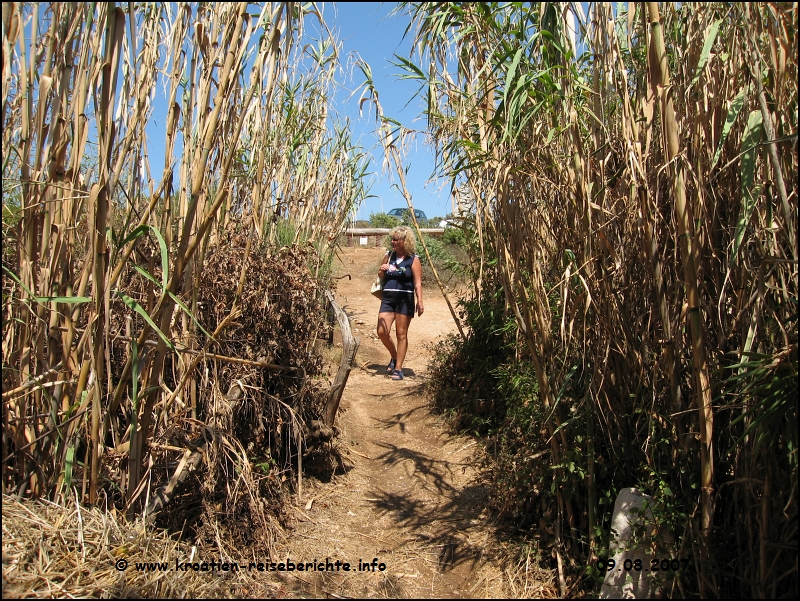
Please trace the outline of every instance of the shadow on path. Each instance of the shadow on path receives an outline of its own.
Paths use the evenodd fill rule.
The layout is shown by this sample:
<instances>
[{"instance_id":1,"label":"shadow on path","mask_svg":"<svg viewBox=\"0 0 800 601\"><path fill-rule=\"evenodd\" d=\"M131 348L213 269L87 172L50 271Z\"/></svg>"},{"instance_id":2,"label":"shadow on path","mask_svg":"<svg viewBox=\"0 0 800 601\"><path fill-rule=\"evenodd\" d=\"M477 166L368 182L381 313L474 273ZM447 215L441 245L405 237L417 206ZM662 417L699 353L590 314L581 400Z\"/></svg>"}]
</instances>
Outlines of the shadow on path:
<instances>
[{"instance_id":1,"label":"shadow on path","mask_svg":"<svg viewBox=\"0 0 800 601\"><path fill-rule=\"evenodd\" d=\"M488 490L484 485L473 483L462 486L451 485L459 472L464 473L471 464L432 458L423 452L384 442L375 443L385 451L374 459L388 467L402 470L407 478L415 483L409 491L405 485L401 491L387 490L391 483L380 484L370 492L376 510L391 517L398 526L415 533L418 544L428 552L436 554L438 571L445 572L465 563L473 568L482 555L481 546L473 545L469 540L469 529L483 523L481 514L488 496ZM420 495L420 487L429 494ZM422 410L417 408L408 413Z\"/></svg>"},{"instance_id":2,"label":"shadow on path","mask_svg":"<svg viewBox=\"0 0 800 601\"><path fill-rule=\"evenodd\" d=\"M465 535L474 522L482 522L480 514L482 504L487 494L485 487L475 484L459 490L443 506L427 503L409 495L380 491L372 491L377 499L374 503L375 509L392 517L399 526L414 531L416 540L415 550L436 553L438 571L446 572L466 563L472 569L481 558L483 547L471 543Z\"/></svg>"}]
</instances>

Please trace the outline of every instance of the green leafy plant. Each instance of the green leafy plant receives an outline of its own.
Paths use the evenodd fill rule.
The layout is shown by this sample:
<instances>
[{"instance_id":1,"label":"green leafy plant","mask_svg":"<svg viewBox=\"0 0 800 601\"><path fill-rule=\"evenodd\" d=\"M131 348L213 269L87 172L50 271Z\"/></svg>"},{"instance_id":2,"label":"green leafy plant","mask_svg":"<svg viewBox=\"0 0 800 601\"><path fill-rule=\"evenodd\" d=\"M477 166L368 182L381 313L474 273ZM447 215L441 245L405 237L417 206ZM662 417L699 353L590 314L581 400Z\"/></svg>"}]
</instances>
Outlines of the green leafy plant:
<instances>
[{"instance_id":1,"label":"green leafy plant","mask_svg":"<svg viewBox=\"0 0 800 601\"><path fill-rule=\"evenodd\" d=\"M371 227L380 228L393 228L402 224L403 224L403 221L397 217L389 215L386 213L383 212L379 213L371 213L369 219Z\"/></svg>"},{"instance_id":2,"label":"green leafy plant","mask_svg":"<svg viewBox=\"0 0 800 601\"><path fill-rule=\"evenodd\" d=\"M458 227L447 227L442 236L442 241L444 244L455 245L463 247L466 245L466 237L462 228Z\"/></svg>"}]
</instances>

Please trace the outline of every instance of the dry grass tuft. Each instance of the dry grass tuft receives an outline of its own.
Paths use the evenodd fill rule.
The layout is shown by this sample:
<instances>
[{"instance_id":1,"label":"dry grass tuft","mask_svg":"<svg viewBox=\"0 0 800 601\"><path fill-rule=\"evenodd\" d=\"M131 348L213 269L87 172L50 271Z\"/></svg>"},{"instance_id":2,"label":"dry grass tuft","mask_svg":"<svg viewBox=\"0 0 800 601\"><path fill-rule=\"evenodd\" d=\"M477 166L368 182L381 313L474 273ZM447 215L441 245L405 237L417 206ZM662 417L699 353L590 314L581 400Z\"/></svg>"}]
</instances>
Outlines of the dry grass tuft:
<instances>
[{"instance_id":1,"label":"dry grass tuft","mask_svg":"<svg viewBox=\"0 0 800 601\"><path fill-rule=\"evenodd\" d=\"M210 561L212 557L199 555L195 547L190 547L141 522L127 523L118 512L83 508L76 505L67 508L44 501L20 501L4 495L2 504L3 562L3 598L53 598L58 597L109 598L198 598L258 595L258 586L247 572L210 572L174 571L175 561ZM141 571L136 569L136 562L167 562L171 571ZM119 562L128 562L125 570L116 569Z\"/></svg>"}]
</instances>

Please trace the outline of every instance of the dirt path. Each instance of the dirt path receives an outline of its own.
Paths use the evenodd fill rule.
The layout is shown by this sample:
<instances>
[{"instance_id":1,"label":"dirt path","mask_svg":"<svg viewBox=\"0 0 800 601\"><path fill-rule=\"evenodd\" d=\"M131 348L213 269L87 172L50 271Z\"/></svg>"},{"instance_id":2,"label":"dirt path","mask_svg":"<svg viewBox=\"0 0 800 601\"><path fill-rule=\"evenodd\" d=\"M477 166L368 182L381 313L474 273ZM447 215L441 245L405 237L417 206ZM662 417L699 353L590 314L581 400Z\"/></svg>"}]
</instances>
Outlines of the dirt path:
<instances>
[{"instance_id":1,"label":"dirt path","mask_svg":"<svg viewBox=\"0 0 800 601\"><path fill-rule=\"evenodd\" d=\"M373 248L344 248L338 274L350 274L353 280L341 279L335 298L348 314L361 345L342 400L337 423L342 432L339 441L345 468L328 483L306 479L302 501L295 508L297 522L280 557L290 557L293 562L330 561L350 562L351 572L294 572L281 580L286 594L307 596L466 597L503 596L515 592L506 586L507 577L488 554L494 539L485 509L486 491L476 480L476 442L447 434L436 417L431 415L421 392L429 355L426 345L456 327L435 284L426 282L425 314L413 320L409 330L409 351L404 366L407 379L401 382L392 381L385 373L388 353L375 336L378 302L368 291L383 252ZM386 565L384 571L358 571L360 561Z\"/></svg>"}]
</instances>

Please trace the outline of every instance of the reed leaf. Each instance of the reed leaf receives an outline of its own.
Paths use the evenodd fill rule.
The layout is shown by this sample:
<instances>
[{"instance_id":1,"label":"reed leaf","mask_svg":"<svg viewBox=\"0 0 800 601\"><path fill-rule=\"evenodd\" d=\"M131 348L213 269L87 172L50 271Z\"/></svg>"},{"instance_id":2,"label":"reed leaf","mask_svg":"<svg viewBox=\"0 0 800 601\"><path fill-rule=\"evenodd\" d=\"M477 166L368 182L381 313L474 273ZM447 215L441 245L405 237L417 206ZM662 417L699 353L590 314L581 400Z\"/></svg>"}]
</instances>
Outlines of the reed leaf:
<instances>
[{"instance_id":1,"label":"reed leaf","mask_svg":"<svg viewBox=\"0 0 800 601\"><path fill-rule=\"evenodd\" d=\"M707 34L696 69L695 74L691 81L690 86L694 86L701 76L710 56L712 49L717 37L722 20L721 19L714 22L709 28Z\"/></svg>"},{"instance_id":2,"label":"reed leaf","mask_svg":"<svg viewBox=\"0 0 800 601\"><path fill-rule=\"evenodd\" d=\"M754 181L759 145L764 136L762 117L760 111L753 111L749 114L747 125L742 140L741 177L741 206L735 232L730 258L731 264L736 258L740 247L761 190L761 185L754 185Z\"/></svg>"},{"instance_id":3,"label":"reed leaf","mask_svg":"<svg viewBox=\"0 0 800 601\"><path fill-rule=\"evenodd\" d=\"M730 103L718 145L711 163L712 169L717 163L722 153L723 147L738 116L744 106L744 102L747 92L747 88L742 88L736 96Z\"/></svg>"}]
</instances>

